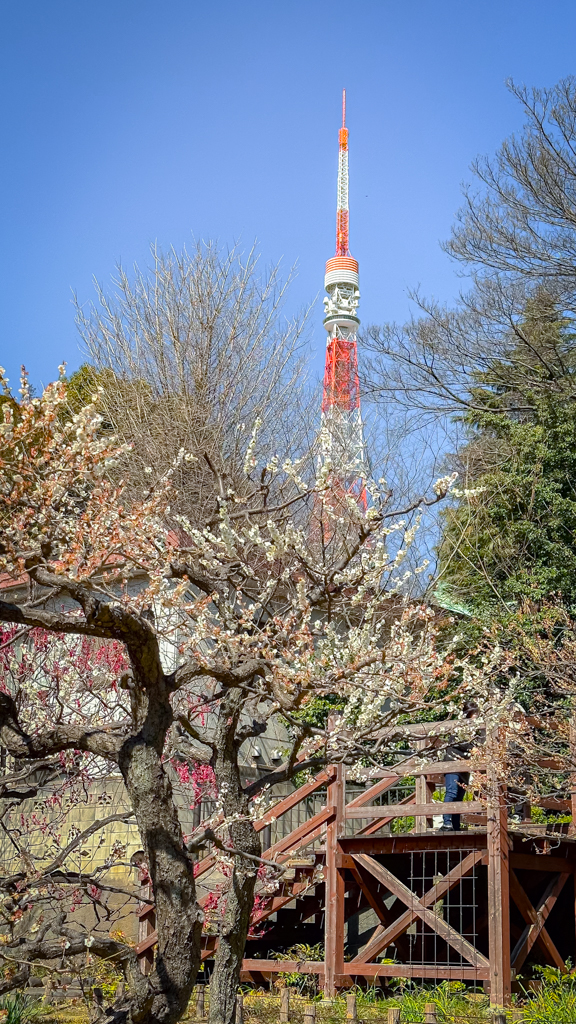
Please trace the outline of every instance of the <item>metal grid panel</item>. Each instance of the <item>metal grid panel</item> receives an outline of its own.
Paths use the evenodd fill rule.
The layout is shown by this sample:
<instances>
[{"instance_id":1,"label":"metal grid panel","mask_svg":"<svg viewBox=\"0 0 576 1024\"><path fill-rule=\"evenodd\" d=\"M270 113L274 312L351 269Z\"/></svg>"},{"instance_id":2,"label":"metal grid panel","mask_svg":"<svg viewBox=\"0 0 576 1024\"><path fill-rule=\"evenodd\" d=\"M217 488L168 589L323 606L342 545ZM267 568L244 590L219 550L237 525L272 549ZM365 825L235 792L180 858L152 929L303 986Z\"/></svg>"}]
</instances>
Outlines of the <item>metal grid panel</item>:
<instances>
[{"instance_id":1,"label":"metal grid panel","mask_svg":"<svg viewBox=\"0 0 576 1024\"><path fill-rule=\"evenodd\" d=\"M477 940L477 864L431 908L436 917L444 921L476 948ZM471 966L462 953L447 942L419 917L408 930L409 944L409 965L452 966ZM457 850L430 850L409 853L410 861L408 887L420 898L461 862L468 851Z\"/></svg>"}]
</instances>

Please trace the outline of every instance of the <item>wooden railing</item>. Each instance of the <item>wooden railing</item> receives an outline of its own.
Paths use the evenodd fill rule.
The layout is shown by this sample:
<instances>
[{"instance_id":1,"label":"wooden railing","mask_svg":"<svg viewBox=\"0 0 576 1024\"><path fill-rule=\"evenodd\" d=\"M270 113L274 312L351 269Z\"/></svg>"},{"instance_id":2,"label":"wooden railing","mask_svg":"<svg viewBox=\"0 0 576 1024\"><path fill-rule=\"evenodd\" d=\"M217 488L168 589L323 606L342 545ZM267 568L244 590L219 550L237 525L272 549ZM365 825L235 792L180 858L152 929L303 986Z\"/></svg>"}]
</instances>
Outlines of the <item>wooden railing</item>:
<instances>
[{"instance_id":1,"label":"wooden railing","mask_svg":"<svg viewBox=\"0 0 576 1024\"><path fill-rule=\"evenodd\" d=\"M520 959L535 941L547 941L543 918L518 891L518 882L510 868L507 801L504 784L497 776L496 759L422 761L431 736L448 728L449 723L427 723L409 728L419 753L392 767L370 771L373 784L347 801L345 767L329 766L289 795L282 798L254 824L259 833L325 788L326 804L264 850L263 858L283 865L314 844L315 852L307 867L302 858L292 877L253 915L252 925L260 924L293 900L307 896L313 911L325 910L325 962L305 962L293 967L285 961L244 960L245 977L292 970L320 975L328 995L360 976L475 978L490 981L492 1000L504 1004L509 997L511 972L509 920L510 891L528 920L527 934L513 956ZM368 904L381 916L381 899L375 897L367 880L371 876L400 898L409 899L400 881L372 857L357 851L351 855L343 852L349 839L365 840L376 836L400 817L414 817L413 831L424 840L436 814L459 814L484 827L476 845L470 838L462 862L420 900L411 895L411 905L392 925L382 921L367 947L350 963L344 964L344 904L349 885L358 884ZM490 962L453 930L435 919L436 932L469 959L469 966L437 968L375 962L381 952L419 916L427 923L445 888L455 885L478 863L487 865ZM470 772L484 777L479 789L485 798L449 803L432 800L438 780L448 772ZM151 969L156 938L153 906L140 907L141 934L136 949L145 972ZM415 777L414 792L391 804L374 804L407 777ZM541 801L542 806L557 810L572 810L576 822L576 781L569 800L550 798ZM548 895L544 910L549 913L572 867L564 870ZM197 864L198 879L215 867L216 854L210 854ZM214 956L218 936L207 936L204 943L203 960ZM310 895L318 881L317 869L321 863L325 893L313 899ZM457 840L457 836L431 840L432 844ZM409 837L401 836L396 846L400 850Z\"/></svg>"},{"instance_id":2,"label":"wooden railing","mask_svg":"<svg viewBox=\"0 0 576 1024\"><path fill-rule=\"evenodd\" d=\"M397 769L374 770L372 777L380 776L373 785L345 803L346 772L342 767L331 766L319 772L314 778L274 804L254 825L256 831L262 832L266 827L291 811L319 790L327 787L327 805L263 851L263 857L282 864L318 840L328 837L326 856L334 835L338 836L345 831L345 822L370 819L370 824L355 830L355 834L367 836L379 831L398 817L412 816L416 818L441 813L474 813L483 806L475 802L455 805L437 803L421 805L415 803L417 790L397 803L375 806L370 803L395 786L406 776L441 776L447 771L470 770L470 762L431 762L418 767L414 761L407 760ZM157 940L155 925L154 906L147 902L138 907L139 932L136 950L144 973L150 971L153 961L153 949ZM296 881L287 894L271 900L269 906L255 915L252 924L259 924L310 886ZM198 862L195 878L200 878L216 866L217 854L211 853ZM143 898L149 898L151 890L148 877L144 871L141 880ZM214 954L214 942L209 941L203 952L204 959ZM334 801L335 785L338 792L338 807ZM326 858L326 872L330 876L330 867ZM206 904L206 896L199 901L201 905Z\"/></svg>"}]
</instances>

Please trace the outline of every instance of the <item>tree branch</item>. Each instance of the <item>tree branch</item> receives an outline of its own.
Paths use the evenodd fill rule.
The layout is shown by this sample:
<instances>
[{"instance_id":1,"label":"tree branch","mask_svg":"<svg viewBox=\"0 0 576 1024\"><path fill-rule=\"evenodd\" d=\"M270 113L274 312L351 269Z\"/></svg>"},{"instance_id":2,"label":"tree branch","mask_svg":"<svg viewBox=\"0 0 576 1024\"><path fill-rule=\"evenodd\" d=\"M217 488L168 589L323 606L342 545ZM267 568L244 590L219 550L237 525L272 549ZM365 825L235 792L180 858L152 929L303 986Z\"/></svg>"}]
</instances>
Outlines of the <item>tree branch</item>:
<instances>
[{"instance_id":1,"label":"tree branch","mask_svg":"<svg viewBox=\"0 0 576 1024\"><path fill-rule=\"evenodd\" d=\"M16 705L12 697L4 693L0 693L0 742L15 758L42 759L66 749L74 749L90 752L117 762L121 746L125 738L126 728L125 723L118 723L87 729L81 726L72 724L67 725L61 724L40 731L32 736L24 730L18 720Z\"/></svg>"},{"instance_id":2,"label":"tree branch","mask_svg":"<svg viewBox=\"0 0 576 1024\"><path fill-rule=\"evenodd\" d=\"M284 873L288 865L283 866L275 862L257 855L238 850L225 844L220 838L212 829L208 828L203 831L198 837L186 845L189 852L194 852L198 850L203 849L208 842L212 843L216 848L232 856L243 858L255 864L261 865L262 864L269 868L273 868L280 875Z\"/></svg>"}]
</instances>

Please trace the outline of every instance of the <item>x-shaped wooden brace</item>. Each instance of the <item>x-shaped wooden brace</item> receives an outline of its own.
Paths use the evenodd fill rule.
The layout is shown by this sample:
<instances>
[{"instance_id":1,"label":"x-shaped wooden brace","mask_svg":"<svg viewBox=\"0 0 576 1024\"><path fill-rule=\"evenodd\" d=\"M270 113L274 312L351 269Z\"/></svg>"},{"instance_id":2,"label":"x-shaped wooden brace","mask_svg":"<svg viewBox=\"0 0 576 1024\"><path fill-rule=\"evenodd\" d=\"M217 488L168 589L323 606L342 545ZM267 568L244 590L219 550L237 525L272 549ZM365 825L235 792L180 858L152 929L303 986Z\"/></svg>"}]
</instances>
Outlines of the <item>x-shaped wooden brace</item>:
<instances>
[{"instance_id":1,"label":"x-shaped wooden brace","mask_svg":"<svg viewBox=\"0 0 576 1024\"><path fill-rule=\"evenodd\" d=\"M372 936L371 942L387 928L394 923L395 918L392 912L386 908L381 896L374 891L373 876L368 875L364 868L354 862L353 866L349 864L349 869L360 887L370 907L375 911L381 923ZM398 934L395 939L396 948L403 959L407 959L409 955L408 940L406 934Z\"/></svg>"},{"instance_id":2,"label":"x-shaped wooden brace","mask_svg":"<svg viewBox=\"0 0 576 1024\"><path fill-rule=\"evenodd\" d=\"M458 883L484 856L483 851L478 850L470 853L439 882L419 899L404 883L373 858L365 854L353 854L353 859L375 877L392 893L402 900L409 909L386 928L379 927L365 948L350 963L369 963L400 935L404 933L418 916L449 944L460 953L474 966L480 968L489 968L489 961L458 932L429 908L438 902L441 897Z\"/></svg>"},{"instance_id":3,"label":"x-shaped wooden brace","mask_svg":"<svg viewBox=\"0 0 576 1024\"><path fill-rule=\"evenodd\" d=\"M566 881L570 877L570 873L561 873L550 882L535 908L522 887L514 871L510 870L510 893L513 900L525 920L526 926L512 953L511 960L512 967L518 970L522 965L535 942L539 943L548 960L555 966L562 970L566 969L564 962L544 925Z\"/></svg>"}]
</instances>

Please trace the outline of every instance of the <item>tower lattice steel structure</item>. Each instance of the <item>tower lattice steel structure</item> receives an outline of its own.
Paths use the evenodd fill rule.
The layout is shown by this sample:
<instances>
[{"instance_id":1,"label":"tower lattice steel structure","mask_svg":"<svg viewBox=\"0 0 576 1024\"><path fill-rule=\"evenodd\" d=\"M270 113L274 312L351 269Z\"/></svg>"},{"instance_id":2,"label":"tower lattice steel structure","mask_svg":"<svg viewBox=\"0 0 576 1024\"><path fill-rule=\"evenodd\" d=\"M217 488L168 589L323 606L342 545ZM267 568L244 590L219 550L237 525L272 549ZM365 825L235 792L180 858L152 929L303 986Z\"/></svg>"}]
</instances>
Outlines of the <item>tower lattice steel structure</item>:
<instances>
[{"instance_id":1,"label":"tower lattice steel structure","mask_svg":"<svg viewBox=\"0 0 576 1024\"><path fill-rule=\"evenodd\" d=\"M349 253L348 151L348 130L346 126L346 93L344 89L342 104L342 126L339 131L339 155L337 199L336 255L326 263L324 304L325 308L324 325L328 333L322 406L322 430L324 456L329 457L332 467L332 483L334 492L354 494L359 502L366 508L365 474L366 462L360 399L356 332L360 322L357 312L360 297L358 263Z\"/></svg>"}]
</instances>

